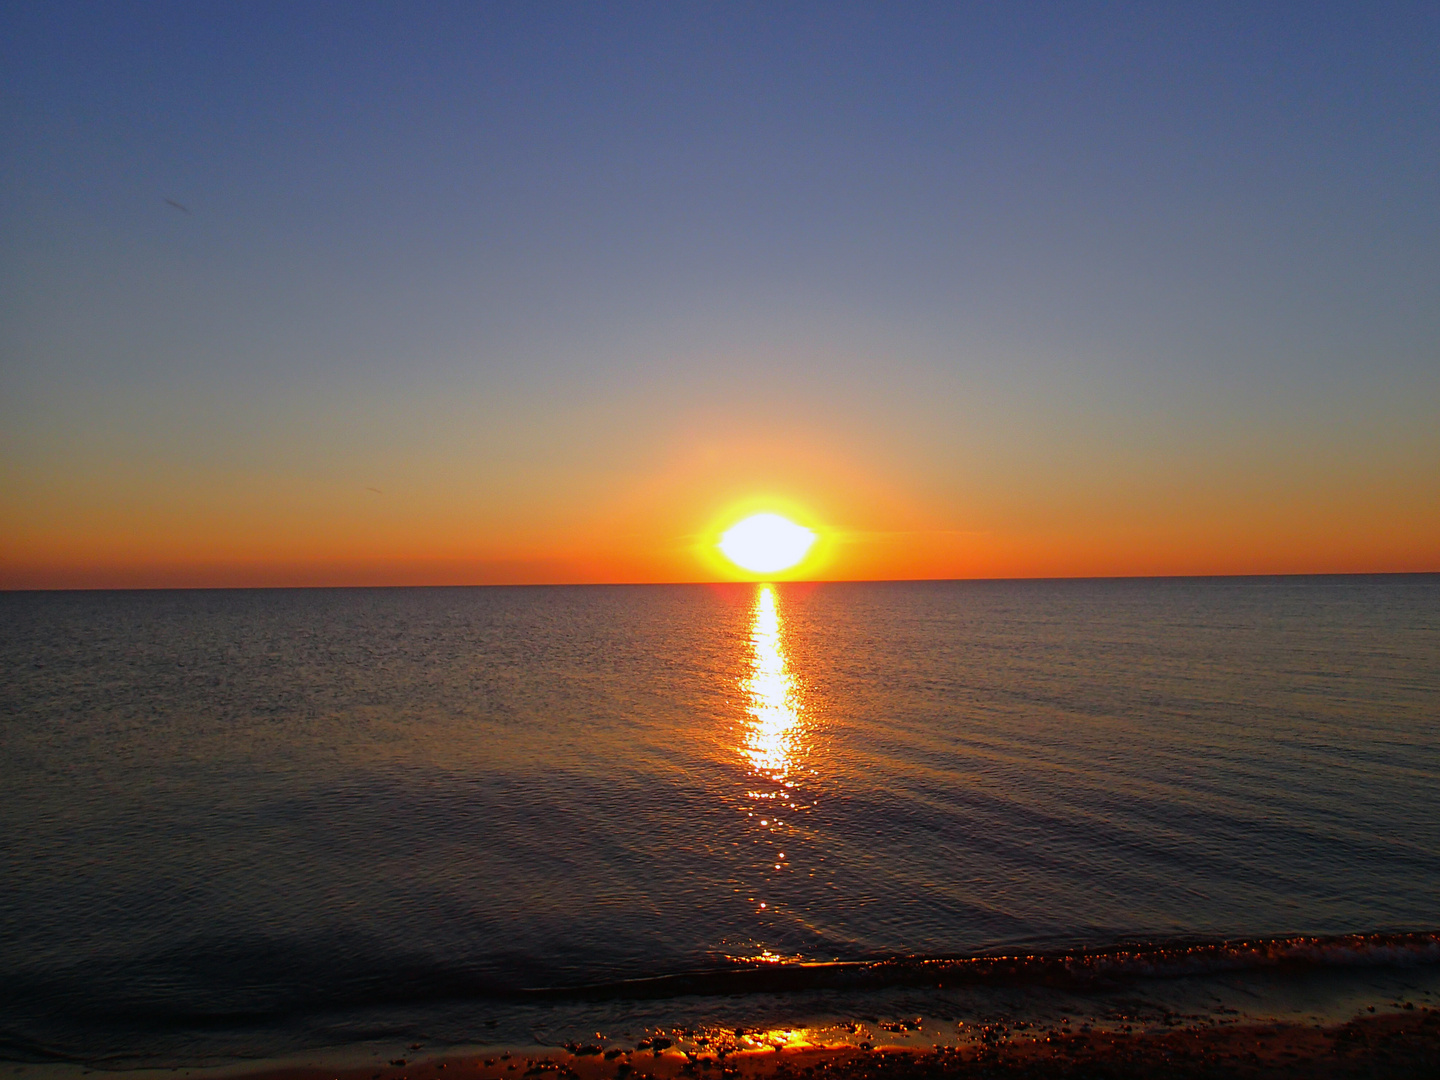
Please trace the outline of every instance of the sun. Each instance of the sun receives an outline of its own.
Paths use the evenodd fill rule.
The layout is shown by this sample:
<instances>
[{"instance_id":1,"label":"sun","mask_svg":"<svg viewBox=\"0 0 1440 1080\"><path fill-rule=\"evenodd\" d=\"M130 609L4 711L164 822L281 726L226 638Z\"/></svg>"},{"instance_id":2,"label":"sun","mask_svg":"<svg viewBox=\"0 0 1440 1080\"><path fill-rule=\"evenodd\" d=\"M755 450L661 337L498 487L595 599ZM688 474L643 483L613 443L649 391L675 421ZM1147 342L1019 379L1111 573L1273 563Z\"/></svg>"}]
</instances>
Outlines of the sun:
<instances>
[{"instance_id":1,"label":"sun","mask_svg":"<svg viewBox=\"0 0 1440 1080\"><path fill-rule=\"evenodd\" d=\"M775 513L758 513L744 519L731 527L722 535L718 545L721 552L736 565L752 573L767 574L786 570L798 564L805 556L817 538L815 533Z\"/></svg>"}]
</instances>

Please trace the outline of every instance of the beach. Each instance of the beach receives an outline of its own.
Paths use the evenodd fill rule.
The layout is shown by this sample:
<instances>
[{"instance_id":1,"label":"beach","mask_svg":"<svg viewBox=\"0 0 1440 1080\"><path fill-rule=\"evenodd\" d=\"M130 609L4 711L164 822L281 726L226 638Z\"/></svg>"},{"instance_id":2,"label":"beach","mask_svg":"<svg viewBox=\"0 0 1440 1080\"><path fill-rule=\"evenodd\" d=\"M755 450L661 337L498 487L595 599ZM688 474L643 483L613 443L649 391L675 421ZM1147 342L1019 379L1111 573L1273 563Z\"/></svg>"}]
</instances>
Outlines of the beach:
<instances>
[{"instance_id":1,"label":"beach","mask_svg":"<svg viewBox=\"0 0 1440 1080\"><path fill-rule=\"evenodd\" d=\"M1123 1078L1158 1077L1270 1077L1315 1080L1350 1078L1406 1078L1437 1074L1440 1069L1440 1009L1408 1003L1364 1011L1342 1024L1193 1022L1173 1017L1171 1025L1134 1030L1081 1023L1034 1024L1016 1019L959 1027L948 1034L948 1042L924 1047L868 1041L865 1021L850 1024L863 1041L835 1046L809 1042L795 1032L680 1028L628 1041L597 1040L544 1051L499 1048L435 1049L420 1043L370 1051L378 1060L361 1064L352 1055L327 1060L324 1055L216 1068L114 1072L41 1066L31 1071L54 1078L66 1075L141 1080L175 1075L190 1080L676 1080L924 1080L941 1077ZM924 1018L870 1026L906 1027Z\"/></svg>"},{"instance_id":2,"label":"beach","mask_svg":"<svg viewBox=\"0 0 1440 1080\"><path fill-rule=\"evenodd\" d=\"M965 1043L922 1050L908 1047L743 1049L727 1054L723 1045L684 1051L594 1052L594 1045L560 1055L503 1060L493 1057L465 1058L392 1066L378 1080L411 1080L428 1075L449 1080L451 1073L493 1080L514 1076L554 1076L559 1080L669 1080L706 1075L734 1080L791 1080L826 1077L838 1080L918 1080L933 1077L1029 1076L1044 1077L1260 1076L1305 1078L1376 1077L1416 1077L1440 1070L1440 1011L1424 1008L1406 1012L1358 1017L1342 1026L1320 1027L1290 1024L1217 1026L1186 1024L1171 1031L1134 1033L998 1024L984 1025ZM259 1075L254 1080L327 1080L323 1071ZM376 1073L360 1071L328 1080L375 1080Z\"/></svg>"}]
</instances>

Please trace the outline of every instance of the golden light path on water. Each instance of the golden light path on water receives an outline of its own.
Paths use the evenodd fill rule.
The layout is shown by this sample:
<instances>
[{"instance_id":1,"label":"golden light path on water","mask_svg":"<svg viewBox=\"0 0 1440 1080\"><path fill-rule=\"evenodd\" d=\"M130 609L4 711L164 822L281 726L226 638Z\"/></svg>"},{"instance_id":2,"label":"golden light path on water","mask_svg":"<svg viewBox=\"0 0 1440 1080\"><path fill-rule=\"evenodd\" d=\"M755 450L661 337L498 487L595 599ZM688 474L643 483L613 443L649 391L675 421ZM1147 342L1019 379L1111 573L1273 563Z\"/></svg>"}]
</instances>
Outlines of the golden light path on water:
<instances>
[{"instance_id":1,"label":"golden light path on water","mask_svg":"<svg viewBox=\"0 0 1440 1080\"><path fill-rule=\"evenodd\" d=\"M793 679L788 671L781 640L781 626L773 587L763 584L758 591L751 631L752 653L750 674L741 683L748 696L747 709L752 721L746 727L743 750L756 772L787 787L799 714Z\"/></svg>"},{"instance_id":2,"label":"golden light path on water","mask_svg":"<svg viewBox=\"0 0 1440 1080\"><path fill-rule=\"evenodd\" d=\"M746 696L747 717L739 750L747 760L756 779L763 782L746 794L755 808L748 813L770 835L774 861L766 865L769 876L789 869L783 849L782 812L788 816L794 808L791 791L795 782L789 777L794 767L801 731L800 703L795 679L788 669L782 638L782 621L777 605L775 588L762 584L758 589L751 624L751 653L748 673L739 683ZM759 951L746 959L776 963L788 958L756 942ZM760 896L750 898L758 914L767 914L768 903Z\"/></svg>"}]
</instances>

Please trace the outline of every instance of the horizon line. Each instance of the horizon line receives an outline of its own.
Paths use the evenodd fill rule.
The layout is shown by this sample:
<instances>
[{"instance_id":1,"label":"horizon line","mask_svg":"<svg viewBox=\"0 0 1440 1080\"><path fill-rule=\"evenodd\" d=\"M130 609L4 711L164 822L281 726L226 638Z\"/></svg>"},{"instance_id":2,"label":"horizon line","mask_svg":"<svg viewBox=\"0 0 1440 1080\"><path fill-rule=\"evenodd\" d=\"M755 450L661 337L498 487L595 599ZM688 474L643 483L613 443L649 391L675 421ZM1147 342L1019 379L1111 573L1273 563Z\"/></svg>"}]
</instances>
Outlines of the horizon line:
<instances>
[{"instance_id":1,"label":"horizon line","mask_svg":"<svg viewBox=\"0 0 1440 1080\"><path fill-rule=\"evenodd\" d=\"M1135 581L1240 580L1283 578L1323 578L1440 576L1440 570L1268 572L1260 573L1068 575L989 577L808 579L752 579L598 582L573 581L496 583L307 585L207 585L0 587L2 594L40 593L127 592L278 591L445 589L605 588L642 588L646 587L784 585L807 586L864 584L900 584Z\"/></svg>"}]
</instances>

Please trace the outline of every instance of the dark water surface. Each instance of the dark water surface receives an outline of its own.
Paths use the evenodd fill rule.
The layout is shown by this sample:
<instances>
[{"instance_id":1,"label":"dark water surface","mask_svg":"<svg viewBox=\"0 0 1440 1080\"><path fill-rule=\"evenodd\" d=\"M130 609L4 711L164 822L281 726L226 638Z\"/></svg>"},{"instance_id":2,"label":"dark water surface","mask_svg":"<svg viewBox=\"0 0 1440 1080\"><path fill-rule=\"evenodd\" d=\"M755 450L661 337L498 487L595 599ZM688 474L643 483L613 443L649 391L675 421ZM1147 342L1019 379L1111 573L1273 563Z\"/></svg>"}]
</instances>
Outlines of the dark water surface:
<instances>
[{"instance_id":1,"label":"dark water surface","mask_svg":"<svg viewBox=\"0 0 1440 1080\"><path fill-rule=\"evenodd\" d=\"M1440 902L1440 576L971 583L0 594L0 1057L183 1061L420 1031L462 1041L592 1021L574 1001L602 1001L610 1021L684 1013L680 992L738 993L753 1008L775 989L894 991L930 978L902 965L814 970L796 963L1067 952L1137 944L1150 965L1174 942L1261 939L1183 955L1228 970L1259 970L1253 956L1367 967L1436 961ZM580 987L582 995L526 996L528 989ZM1296 943L1293 935L1348 935L1349 941Z\"/></svg>"}]
</instances>

